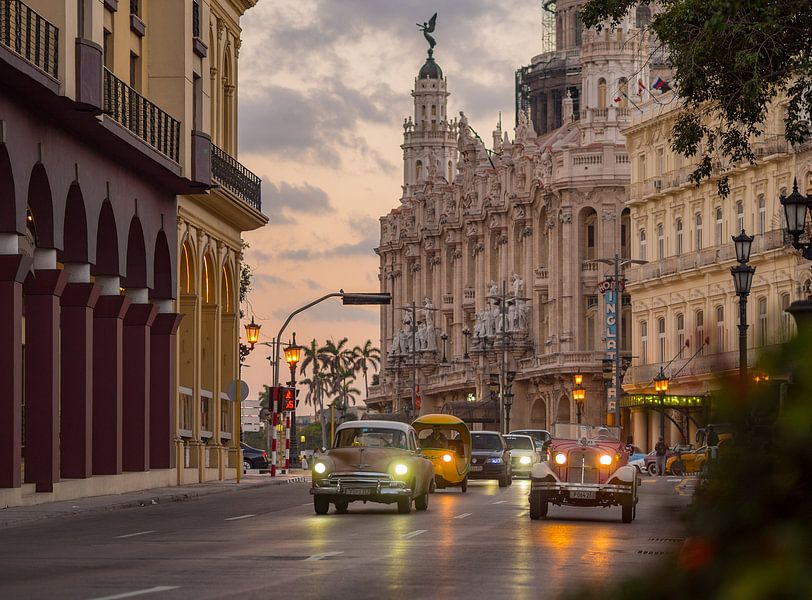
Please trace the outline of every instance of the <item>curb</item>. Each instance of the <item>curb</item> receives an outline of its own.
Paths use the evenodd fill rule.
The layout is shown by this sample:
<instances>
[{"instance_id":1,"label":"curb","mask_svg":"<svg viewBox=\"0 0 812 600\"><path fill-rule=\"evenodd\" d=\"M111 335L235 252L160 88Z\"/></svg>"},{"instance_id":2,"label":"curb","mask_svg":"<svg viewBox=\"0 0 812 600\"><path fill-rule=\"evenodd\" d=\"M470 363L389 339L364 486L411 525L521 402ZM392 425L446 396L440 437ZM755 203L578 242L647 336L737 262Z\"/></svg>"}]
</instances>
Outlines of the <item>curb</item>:
<instances>
[{"instance_id":1,"label":"curb","mask_svg":"<svg viewBox=\"0 0 812 600\"><path fill-rule=\"evenodd\" d=\"M310 482L309 474L281 479L272 479L247 483L233 484L233 488L221 485L213 488L212 484L221 482L211 482L199 484L190 484L197 487L177 492L170 492L163 494L149 494L149 489L142 492L131 492L135 494L144 494L134 498L115 502L105 505L67 509L62 512L53 513L56 504L78 503L103 496L80 498L52 503L47 503L31 506L13 507L0 510L0 529L6 529L30 524L46 520L97 512L105 512L187 501L197 498L224 493L286 484ZM27 514L23 515L16 519L8 520L4 519L5 511L15 511L22 508Z\"/></svg>"}]
</instances>

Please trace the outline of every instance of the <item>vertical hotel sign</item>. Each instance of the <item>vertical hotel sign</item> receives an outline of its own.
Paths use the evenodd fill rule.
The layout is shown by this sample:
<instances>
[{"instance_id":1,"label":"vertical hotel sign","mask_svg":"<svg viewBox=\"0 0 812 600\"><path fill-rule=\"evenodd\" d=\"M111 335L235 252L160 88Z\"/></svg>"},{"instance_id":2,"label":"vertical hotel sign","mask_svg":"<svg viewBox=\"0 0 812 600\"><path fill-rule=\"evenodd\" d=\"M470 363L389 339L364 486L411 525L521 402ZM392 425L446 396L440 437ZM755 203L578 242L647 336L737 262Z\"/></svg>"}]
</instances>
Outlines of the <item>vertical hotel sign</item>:
<instances>
[{"instance_id":1,"label":"vertical hotel sign","mask_svg":"<svg viewBox=\"0 0 812 600\"><path fill-rule=\"evenodd\" d=\"M605 322L606 360L611 361L612 369L612 376L607 389L607 410L610 414L616 410L617 396L616 382L617 380L617 354L618 350L617 343L617 294L610 281L604 281L599 284L599 289L604 293Z\"/></svg>"}]
</instances>

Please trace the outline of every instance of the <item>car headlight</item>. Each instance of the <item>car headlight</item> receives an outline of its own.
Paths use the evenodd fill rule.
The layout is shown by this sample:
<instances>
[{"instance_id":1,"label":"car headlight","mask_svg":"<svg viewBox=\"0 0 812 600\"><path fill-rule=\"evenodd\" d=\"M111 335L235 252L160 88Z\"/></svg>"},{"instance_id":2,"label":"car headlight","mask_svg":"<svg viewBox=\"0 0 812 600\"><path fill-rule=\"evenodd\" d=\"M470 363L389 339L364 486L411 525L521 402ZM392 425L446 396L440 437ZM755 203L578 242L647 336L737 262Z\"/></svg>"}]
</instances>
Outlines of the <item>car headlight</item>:
<instances>
[{"instance_id":1,"label":"car headlight","mask_svg":"<svg viewBox=\"0 0 812 600\"><path fill-rule=\"evenodd\" d=\"M313 468L316 473L321 474L325 473L326 469L326 465L324 463L318 462L316 462Z\"/></svg>"},{"instance_id":2,"label":"car headlight","mask_svg":"<svg viewBox=\"0 0 812 600\"><path fill-rule=\"evenodd\" d=\"M442 460L447 463L450 463L452 460L452 456L449 454L445 454L442 456Z\"/></svg>"},{"instance_id":3,"label":"car headlight","mask_svg":"<svg viewBox=\"0 0 812 600\"><path fill-rule=\"evenodd\" d=\"M557 453L555 456L555 461L558 465L562 465L566 463L566 455L562 453Z\"/></svg>"},{"instance_id":4,"label":"car headlight","mask_svg":"<svg viewBox=\"0 0 812 600\"><path fill-rule=\"evenodd\" d=\"M531 464L531 458L528 456L523 456L519 459L520 464L527 465Z\"/></svg>"},{"instance_id":5,"label":"car headlight","mask_svg":"<svg viewBox=\"0 0 812 600\"><path fill-rule=\"evenodd\" d=\"M605 454L600 456L599 461L601 465L606 465L604 466L610 465L612 461L612 457L607 454Z\"/></svg>"},{"instance_id":6,"label":"car headlight","mask_svg":"<svg viewBox=\"0 0 812 600\"><path fill-rule=\"evenodd\" d=\"M394 468L394 471L396 475L404 475L406 474L408 470L406 465L401 463L397 463Z\"/></svg>"}]
</instances>

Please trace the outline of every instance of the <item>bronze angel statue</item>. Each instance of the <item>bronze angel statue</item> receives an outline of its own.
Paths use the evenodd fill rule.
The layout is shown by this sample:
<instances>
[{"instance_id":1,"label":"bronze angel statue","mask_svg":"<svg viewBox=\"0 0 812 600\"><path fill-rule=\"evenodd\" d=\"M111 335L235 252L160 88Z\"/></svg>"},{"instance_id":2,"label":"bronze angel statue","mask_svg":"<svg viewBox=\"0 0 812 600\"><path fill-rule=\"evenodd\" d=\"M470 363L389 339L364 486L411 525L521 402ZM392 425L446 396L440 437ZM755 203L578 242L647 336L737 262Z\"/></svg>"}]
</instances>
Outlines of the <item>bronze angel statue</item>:
<instances>
[{"instance_id":1,"label":"bronze angel statue","mask_svg":"<svg viewBox=\"0 0 812 600\"><path fill-rule=\"evenodd\" d=\"M436 40L429 34L434 32L437 18L437 13L435 13L429 20L427 23L425 21L422 25L418 23L416 24L421 31L422 31L425 38L430 45L430 49L434 48L436 44Z\"/></svg>"}]
</instances>

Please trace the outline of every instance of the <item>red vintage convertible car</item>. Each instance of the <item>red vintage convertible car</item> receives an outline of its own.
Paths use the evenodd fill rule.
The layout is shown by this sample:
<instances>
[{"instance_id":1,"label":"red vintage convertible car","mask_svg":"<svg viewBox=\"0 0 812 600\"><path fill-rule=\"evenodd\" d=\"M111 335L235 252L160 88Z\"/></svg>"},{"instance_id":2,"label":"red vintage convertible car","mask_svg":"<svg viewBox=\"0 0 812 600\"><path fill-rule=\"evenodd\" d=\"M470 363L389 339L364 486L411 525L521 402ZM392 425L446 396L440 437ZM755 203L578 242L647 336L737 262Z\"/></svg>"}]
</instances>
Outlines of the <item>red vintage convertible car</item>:
<instances>
[{"instance_id":1,"label":"red vintage convertible car","mask_svg":"<svg viewBox=\"0 0 812 600\"><path fill-rule=\"evenodd\" d=\"M576 506L599 506L608 507L620 505L622 509L622 522L629 523L635 518L640 480L636 468L627 464L628 456L624 444L619 441L619 431L614 428L567 424L556 424L554 428L550 451L550 460L534 465L531 473L530 518L535 520L547 516L549 504Z\"/></svg>"}]
</instances>

